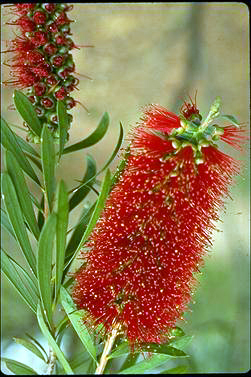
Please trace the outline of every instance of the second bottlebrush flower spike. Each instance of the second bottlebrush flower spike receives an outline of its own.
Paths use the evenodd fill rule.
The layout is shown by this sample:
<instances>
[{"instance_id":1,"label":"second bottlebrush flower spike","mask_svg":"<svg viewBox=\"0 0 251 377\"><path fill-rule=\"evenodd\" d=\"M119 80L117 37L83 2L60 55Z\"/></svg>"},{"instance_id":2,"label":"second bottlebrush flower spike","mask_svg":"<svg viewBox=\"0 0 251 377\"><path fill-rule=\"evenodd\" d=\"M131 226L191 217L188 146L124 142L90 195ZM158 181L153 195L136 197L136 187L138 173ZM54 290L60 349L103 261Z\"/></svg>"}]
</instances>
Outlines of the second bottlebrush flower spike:
<instances>
[{"instance_id":1,"label":"second bottlebrush flower spike","mask_svg":"<svg viewBox=\"0 0 251 377\"><path fill-rule=\"evenodd\" d=\"M221 127L215 123L220 111L220 100L218 97L211 107L208 116L203 120L195 103L185 103L179 116L170 112L162 107L153 105L147 108L140 124L131 131L131 140L127 154L125 168L111 192L102 215L90 237L82 256L86 263L77 274L73 295L78 308L87 310L87 320L97 325L102 322L108 333L118 324L132 345L148 342L161 343L167 339L169 331L187 308L196 280L194 275L202 264L206 249L211 243L211 235L223 204L223 200L228 194L228 189L233 177L240 171L240 163L221 151L216 144L220 139L235 147L240 147L245 139L242 127L229 126ZM235 123L235 118L231 116L224 116Z\"/></svg>"},{"instance_id":2,"label":"second bottlebrush flower spike","mask_svg":"<svg viewBox=\"0 0 251 377\"><path fill-rule=\"evenodd\" d=\"M71 10L72 6L65 3L19 3L12 5L12 14L16 14L17 18L10 24L17 26L20 32L10 43L8 52L13 52L13 57L7 61L11 68L12 79L7 81L6 84L25 89L27 88L27 94L29 99L33 104L38 117L40 118L42 124L46 124L48 128L56 139L59 137L58 132L58 122L56 110L56 104L57 100L63 100L68 110L75 106L76 102L70 94L76 87L79 80L74 76L75 66L72 55L70 52L76 46L71 38L70 21L66 13ZM35 142L41 142L29 129L28 136L28 140ZM69 119L71 122L72 116L68 114Z\"/></svg>"}]
</instances>

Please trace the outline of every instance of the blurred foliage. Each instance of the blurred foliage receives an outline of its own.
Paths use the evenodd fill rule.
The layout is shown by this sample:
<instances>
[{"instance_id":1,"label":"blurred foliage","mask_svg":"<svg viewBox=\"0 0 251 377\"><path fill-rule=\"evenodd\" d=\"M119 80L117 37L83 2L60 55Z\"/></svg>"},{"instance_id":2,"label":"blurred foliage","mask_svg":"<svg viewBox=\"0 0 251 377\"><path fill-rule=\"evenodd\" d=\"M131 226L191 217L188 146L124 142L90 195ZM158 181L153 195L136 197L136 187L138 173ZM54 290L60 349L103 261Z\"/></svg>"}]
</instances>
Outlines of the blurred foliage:
<instances>
[{"instance_id":1,"label":"blurred foliage","mask_svg":"<svg viewBox=\"0 0 251 377\"><path fill-rule=\"evenodd\" d=\"M71 144L93 132L102 114L106 111L111 115L111 127L102 141L89 149L100 167L109 157L118 137L120 121L126 126L125 133L139 119L141 106L151 103L158 103L174 111L180 107L185 96L197 93L197 103L202 112L206 112L213 98L218 95L223 98L224 112L236 114L240 121L246 124L249 118L249 67L248 32L249 28L248 9L244 3L193 3L189 3L75 4L70 16L76 22L71 26L75 42L80 45L95 44L93 49L81 48L73 53L78 73L93 76L93 81L81 77L77 98L89 108L90 116L82 107L72 111L74 119L70 135ZM182 361L169 363L168 366L186 365L190 373L244 372L250 368L250 288L249 223L249 163L232 191L233 202L228 200L226 213L221 216L223 223L217 226L223 232L215 233L215 242L207 258L194 295L195 303L190 305L192 312L185 314L186 323L181 324L187 334L195 334L194 339L186 350L191 357ZM10 358L7 348L12 336L21 336L27 331L35 335L37 328L35 315L26 308L25 304L7 281L3 276L2 285L2 322L3 354ZM82 179L85 166L85 151L79 151L63 157L57 178L65 178L68 188L76 186L76 178ZM12 123L19 124L21 119L16 112L6 109L12 102L13 89L7 87L2 93L2 115ZM12 252L12 257L19 259L16 247L10 236L3 231L2 240L4 247ZM64 344L69 353L80 350L82 345L72 333ZM5 41L13 37L13 31L2 24L2 49L6 50ZM72 211L70 222L80 215L81 207ZM2 66L4 81L8 75L8 69ZM11 17L3 12L2 22L8 21ZM19 347L17 356L21 361L24 356ZM95 193L89 193L88 200L93 201ZM37 190L31 183L32 190ZM242 158L249 160L247 155Z\"/></svg>"}]
</instances>

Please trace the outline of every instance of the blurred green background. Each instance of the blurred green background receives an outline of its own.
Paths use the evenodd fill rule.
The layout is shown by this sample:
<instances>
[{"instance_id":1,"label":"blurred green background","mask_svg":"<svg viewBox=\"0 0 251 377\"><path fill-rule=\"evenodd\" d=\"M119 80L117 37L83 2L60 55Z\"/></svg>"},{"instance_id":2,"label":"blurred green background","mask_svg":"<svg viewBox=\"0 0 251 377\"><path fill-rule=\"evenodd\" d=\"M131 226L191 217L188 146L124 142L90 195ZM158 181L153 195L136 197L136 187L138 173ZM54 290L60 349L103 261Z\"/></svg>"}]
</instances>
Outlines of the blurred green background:
<instances>
[{"instance_id":1,"label":"blurred green background","mask_svg":"<svg viewBox=\"0 0 251 377\"><path fill-rule=\"evenodd\" d=\"M69 141L73 143L85 137L95 129L103 113L108 111L111 121L110 128L102 141L87 151L96 159L99 167L103 166L116 144L119 132L119 121L123 124L126 136L132 125L139 121L143 106L156 102L172 111L178 111L184 98L197 94L197 102L202 114L206 114L214 98L221 95L223 102L223 113L236 115L239 120L248 126L249 116L249 16L247 6L242 2L206 3L114 3L98 4L76 3L68 16L75 21L71 26L74 40L77 45L94 45L94 48L82 48L73 52L78 74L92 76L92 81L79 75L80 83L74 97L89 108L89 115L80 105L72 111L74 118ZM180 326L194 338L187 350L191 357L181 363L189 365L189 371L194 373L245 372L250 368L250 297L249 212L249 162L248 153L241 158L246 161L246 168L231 191L232 200L227 200L226 209L218 225L219 232L215 232L213 246L198 277L199 283L194 295L194 301ZM2 355L32 364L31 354L11 345L13 336L23 337L26 331L36 334L36 318L27 310L26 306L4 276L2 282ZM84 175L86 150L64 156L57 175L65 180L69 189ZM2 115L6 120L15 124L21 124L20 116L6 108L12 103L13 88L2 88ZM2 50L6 49L6 41L13 37L14 28L3 24L11 19L8 8L2 8ZM21 256L9 235L2 231L2 242L5 249L22 263ZM73 337L69 335L68 350L79 345ZM2 81L8 79L8 68L2 65ZM73 211L72 224L80 213L81 208ZM110 166L115 169L118 159ZM93 201L93 196L89 195L88 200ZM36 188L31 185L31 189L36 193ZM181 362L166 364L172 366Z\"/></svg>"}]
</instances>

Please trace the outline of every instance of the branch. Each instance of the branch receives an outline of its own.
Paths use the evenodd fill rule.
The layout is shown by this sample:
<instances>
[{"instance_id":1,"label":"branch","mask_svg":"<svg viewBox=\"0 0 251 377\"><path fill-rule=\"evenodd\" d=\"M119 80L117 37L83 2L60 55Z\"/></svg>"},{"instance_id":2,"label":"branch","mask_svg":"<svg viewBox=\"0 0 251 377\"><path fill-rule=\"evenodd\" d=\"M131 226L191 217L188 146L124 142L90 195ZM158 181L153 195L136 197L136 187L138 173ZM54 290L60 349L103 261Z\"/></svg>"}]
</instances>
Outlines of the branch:
<instances>
[{"instance_id":1,"label":"branch","mask_svg":"<svg viewBox=\"0 0 251 377\"><path fill-rule=\"evenodd\" d=\"M121 327L121 324L116 324L113 329L111 333L112 334L109 334L107 339L105 345L99 364L95 372L95 374L103 374L104 371L108 360L107 357L109 354L113 346L115 340Z\"/></svg>"}]
</instances>

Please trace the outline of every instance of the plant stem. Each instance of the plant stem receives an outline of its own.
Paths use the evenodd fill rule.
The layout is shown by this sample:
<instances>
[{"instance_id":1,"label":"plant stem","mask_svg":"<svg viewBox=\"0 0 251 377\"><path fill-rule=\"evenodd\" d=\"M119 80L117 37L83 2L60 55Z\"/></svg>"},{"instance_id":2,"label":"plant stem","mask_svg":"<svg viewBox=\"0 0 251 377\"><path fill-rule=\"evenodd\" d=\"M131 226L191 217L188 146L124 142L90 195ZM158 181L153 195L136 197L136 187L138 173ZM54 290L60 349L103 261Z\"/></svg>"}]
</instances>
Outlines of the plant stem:
<instances>
[{"instance_id":1,"label":"plant stem","mask_svg":"<svg viewBox=\"0 0 251 377\"><path fill-rule=\"evenodd\" d=\"M98 366L95 372L95 374L103 374L104 371L108 360L107 357L109 354L113 346L115 340L117 336L121 326L119 323L115 325L111 332L111 334L109 334L105 344L103 352Z\"/></svg>"},{"instance_id":2,"label":"plant stem","mask_svg":"<svg viewBox=\"0 0 251 377\"><path fill-rule=\"evenodd\" d=\"M56 355L53 350L49 344L49 348L48 365L46 374L48 375L52 375L53 374L56 363L57 357L56 359ZM48 218L49 214L49 208L47 198L45 194L44 199L44 215L45 223Z\"/></svg>"},{"instance_id":3,"label":"plant stem","mask_svg":"<svg viewBox=\"0 0 251 377\"><path fill-rule=\"evenodd\" d=\"M50 347L49 350L49 356L47 372L46 374L48 375L52 375L55 367L56 361L56 356L54 352Z\"/></svg>"}]
</instances>

